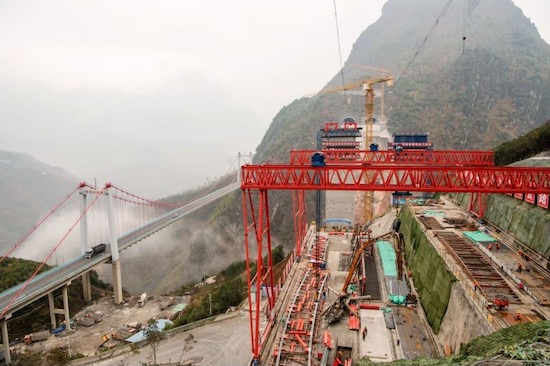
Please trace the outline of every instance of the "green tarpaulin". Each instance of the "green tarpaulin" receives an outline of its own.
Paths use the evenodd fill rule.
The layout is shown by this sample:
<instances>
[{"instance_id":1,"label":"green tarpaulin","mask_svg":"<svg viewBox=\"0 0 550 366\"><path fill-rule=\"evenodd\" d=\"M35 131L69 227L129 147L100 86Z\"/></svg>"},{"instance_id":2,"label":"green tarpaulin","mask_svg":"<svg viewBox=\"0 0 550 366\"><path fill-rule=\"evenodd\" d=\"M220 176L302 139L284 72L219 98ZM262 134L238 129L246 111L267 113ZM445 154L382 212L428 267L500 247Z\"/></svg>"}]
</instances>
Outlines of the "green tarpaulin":
<instances>
[{"instance_id":1,"label":"green tarpaulin","mask_svg":"<svg viewBox=\"0 0 550 366\"><path fill-rule=\"evenodd\" d=\"M387 276L397 276L396 258L396 254L392 243L388 241L377 241L376 243L382 263L384 274Z\"/></svg>"},{"instance_id":2,"label":"green tarpaulin","mask_svg":"<svg viewBox=\"0 0 550 366\"><path fill-rule=\"evenodd\" d=\"M478 231L475 231L471 232L464 232L463 235L470 239L472 241L476 243L483 242L493 242L497 241L496 239L486 233Z\"/></svg>"}]
</instances>

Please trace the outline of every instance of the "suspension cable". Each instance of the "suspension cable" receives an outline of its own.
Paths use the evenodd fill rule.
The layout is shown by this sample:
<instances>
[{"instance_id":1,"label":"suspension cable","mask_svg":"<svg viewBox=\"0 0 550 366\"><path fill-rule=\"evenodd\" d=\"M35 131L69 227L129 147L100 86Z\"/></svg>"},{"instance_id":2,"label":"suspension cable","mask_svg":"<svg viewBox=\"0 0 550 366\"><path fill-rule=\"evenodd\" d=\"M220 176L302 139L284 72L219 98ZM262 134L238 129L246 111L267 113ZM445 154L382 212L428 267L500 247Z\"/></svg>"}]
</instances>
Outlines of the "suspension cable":
<instances>
[{"instance_id":1,"label":"suspension cable","mask_svg":"<svg viewBox=\"0 0 550 366\"><path fill-rule=\"evenodd\" d=\"M16 242L0 259L0 264L15 250L20 246L22 242L26 240L29 236L37 230L40 225L50 217L79 189L87 186L88 183L82 182L70 193L59 203L44 217Z\"/></svg>"},{"instance_id":2,"label":"suspension cable","mask_svg":"<svg viewBox=\"0 0 550 366\"><path fill-rule=\"evenodd\" d=\"M94 199L79 216L77 220L74 222L66 233L54 247L52 251L48 255L37 268L31 276L27 279L23 285L11 299L7 306L0 314L0 319L4 317L7 312L15 301L25 290L30 283L53 255L83 217L94 204L103 193L105 189L99 191Z\"/></svg>"},{"instance_id":3,"label":"suspension cable","mask_svg":"<svg viewBox=\"0 0 550 366\"><path fill-rule=\"evenodd\" d=\"M334 12L335 18L336 30L338 49L339 59L341 70L340 74L341 74L342 87L344 88L343 93L344 91L344 101L347 101L347 92L345 88L346 83L345 85L344 71L342 59L341 46L339 30L338 15L337 13L336 0L333 0Z\"/></svg>"},{"instance_id":4,"label":"suspension cable","mask_svg":"<svg viewBox=\"0 0 550 366\"><path fill-rule=\"evenodd\" d=\"M443 9L432 26L415 52L406 65L404 69L398 77L397 79L405 75L416 58L421 52L425 46L435 30L446 13L453 0L448 0Z\"/></svg>"}]
</instances>

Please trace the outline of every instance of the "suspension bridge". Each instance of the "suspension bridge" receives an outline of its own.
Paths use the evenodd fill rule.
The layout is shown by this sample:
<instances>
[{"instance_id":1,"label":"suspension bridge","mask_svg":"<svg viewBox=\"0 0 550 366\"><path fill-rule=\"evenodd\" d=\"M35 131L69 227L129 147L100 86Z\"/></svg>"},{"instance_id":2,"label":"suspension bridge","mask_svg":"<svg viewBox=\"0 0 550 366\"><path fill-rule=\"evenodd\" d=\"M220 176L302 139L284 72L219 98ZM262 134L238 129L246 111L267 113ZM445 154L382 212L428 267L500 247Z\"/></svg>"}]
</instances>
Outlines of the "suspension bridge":
<instances>
[{"instance_id":1,"label":"suspension bridge","mask_svg":"<svg viewBox=\"0 0 550 366\"><path fill-rule=\"evenodd\" d=\"M239 176L235 175L233 179L221 181L187 202L168 202L164 200L150 200L131 193L110 183L106 184L101 190L82 182L3 255L0 259L0 264L17 250L21 250L32 238L40 235L40 230L50 222L59 214L68 210L76 213L73 222L27 280L0 293L0 323L3 347L7 362L11 362L9 354L9 337L7 321L19 310L45 296L48 298L52 327L56 327L56 313L64 316L66 328L70 328L70 319L68 299L68 287L74 279L82 278L84 301L91 301L91 284L90 271L100 264L112 263L114 300L117 305L123 301L121 277L120 252L161 230L206 205L240 188ZM40 272L63 245L73 245L80 243L80 254L46 271ZM100 243L108 243L105 250L92 256L84 256L87 249ZM54 291L62 289L63 308L57 309L54 305ZM75 201L80 201L80 210L75 209L79 204ZM80 230L75 230L79 226Z\"/></svg>"}]
</instances>

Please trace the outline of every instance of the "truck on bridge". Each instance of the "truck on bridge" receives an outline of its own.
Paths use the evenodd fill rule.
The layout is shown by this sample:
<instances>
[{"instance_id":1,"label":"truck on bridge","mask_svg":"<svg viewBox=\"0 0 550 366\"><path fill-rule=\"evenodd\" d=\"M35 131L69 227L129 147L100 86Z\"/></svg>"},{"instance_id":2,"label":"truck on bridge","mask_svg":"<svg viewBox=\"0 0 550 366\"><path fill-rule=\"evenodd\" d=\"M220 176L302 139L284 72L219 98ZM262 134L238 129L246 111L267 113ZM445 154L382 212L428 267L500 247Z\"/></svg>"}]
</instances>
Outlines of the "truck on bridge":
<instances>
[{"instance_id":1,"label":"truck on bridge","mask_svg":"<svg viewBox=\"0 0 550 366\"><path fill-rule=\"evenodd\" d=\"M91 258L105 251L106 247L106 244L100 244L86 250L85 255L86 258Z\"/></svg>"}]
</instances>

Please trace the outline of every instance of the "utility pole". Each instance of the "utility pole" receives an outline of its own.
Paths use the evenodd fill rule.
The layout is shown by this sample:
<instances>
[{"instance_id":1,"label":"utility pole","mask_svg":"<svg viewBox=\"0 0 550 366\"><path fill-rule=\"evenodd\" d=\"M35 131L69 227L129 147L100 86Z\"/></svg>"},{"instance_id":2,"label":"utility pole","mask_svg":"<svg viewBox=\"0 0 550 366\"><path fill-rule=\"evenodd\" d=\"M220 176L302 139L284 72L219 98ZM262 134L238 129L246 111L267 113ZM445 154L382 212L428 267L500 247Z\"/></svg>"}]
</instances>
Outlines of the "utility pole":
<instances>
[{"instance_id":1,"label":"utility pole","mask_svg":"<svg viewBox=\"0 0 550 366\"><path fill-rule=\"evenodd\" d=\"M210 312L210 316L212 316L212 296L213 295L209 294L209 298Z\"/></svg>"}]
</instances>

